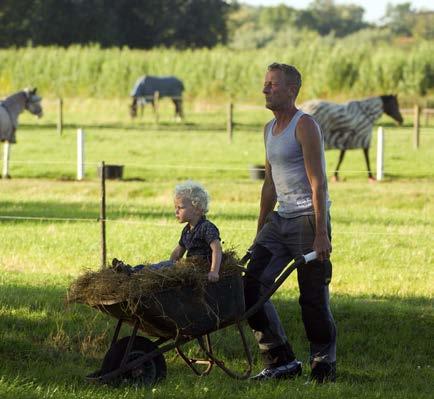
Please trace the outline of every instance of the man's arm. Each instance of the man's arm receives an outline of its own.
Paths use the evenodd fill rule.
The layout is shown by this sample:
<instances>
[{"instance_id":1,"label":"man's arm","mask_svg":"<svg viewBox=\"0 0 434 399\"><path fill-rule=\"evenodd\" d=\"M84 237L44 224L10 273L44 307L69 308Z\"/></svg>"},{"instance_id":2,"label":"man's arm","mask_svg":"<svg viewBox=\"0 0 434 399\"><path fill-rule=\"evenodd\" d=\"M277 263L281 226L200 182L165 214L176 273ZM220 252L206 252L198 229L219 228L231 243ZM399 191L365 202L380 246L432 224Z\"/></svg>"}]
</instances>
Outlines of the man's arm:
<instances>
[{"instance_id":1,"label":"man's arm","mask_svg":"<svg viewBox=\"0 0 434 399\"><path fill-rule=\"evenodd\" d=\"M321 133L316 123L309 116L303 116L297 126L296 136L302 147L305 167L312 191L312 201L314 209L316 225L315 238L313 248L317 253L318 259L322 261L329 258L332 249L327 229L326 192L327 188L325 172L321 162L324 156L321 140Z\"/></svg>"},{"instance_id":2,"label":"man's arm","mask_svg":"<svg viewBox=\"0 0 434 399\"><path fill-rule=\"evenodd\" d=\"M271 172L271 166L266 158L265 163L265 177L261 192L260 208L257 226L257 234L260 231L265 223L266 218L271 211L273 211L276 203L276 193L274 183L272 179Z\"/></svg>"},{"instance_id":3,"label":"man's arm","mask_svg":"<svg viewBox=\"0 0 434 399\"><path fill-rule=\"evenodd\" d=\"M266 156L265 163L265 177L261 192L260 207L257 226L257 233L259 233L265 223L266 218L271 211L273 211L276 204L276 193L274 183L272 179L271 166ZM264 128L264 142L266 139L266 134L269 124L266 124Z\"/></svg>"}]
</instances>

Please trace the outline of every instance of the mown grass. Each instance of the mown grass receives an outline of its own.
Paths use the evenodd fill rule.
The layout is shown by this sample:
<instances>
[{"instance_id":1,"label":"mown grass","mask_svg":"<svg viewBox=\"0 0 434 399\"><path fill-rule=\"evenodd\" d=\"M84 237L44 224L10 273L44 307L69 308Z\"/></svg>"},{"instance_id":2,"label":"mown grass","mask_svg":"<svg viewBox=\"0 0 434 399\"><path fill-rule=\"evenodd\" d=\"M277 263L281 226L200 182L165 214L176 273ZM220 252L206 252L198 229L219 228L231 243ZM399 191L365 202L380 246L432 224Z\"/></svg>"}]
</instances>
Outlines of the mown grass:
<instances>
[{"instance_id":1,"label":"mown grass","mask_svg":"<svg viewBox=\"0 0 434 399\"><path fill-rule=\"evenodd\" d=\"M169 102L164 107L160 125L156 126L148 109L144 118L134 122L127 120L124 100L106 101L65 101L65 132L59 137L55 129L55 103L45 106L46 115L40 122L24 114L17 134L19 142L13 147L11 167L12 180L0 181L0 216L18 217L23 219L0 219L1 252L0 263L0 398L168 398L202 397L267 398L306 397L429 398L433 389L433 276L434 252L432 248L434 204L434 175L432 167L434 132L432 128L422 129L420 150L412 149L411 127L396 128L385 119L386 133L385 181L374 184L368 184L361 150L349 152L342 168L343 183L329 185L332 198L334 276L332 283L332 306L339 330L338 383L320 387L304 384L308 374L308 365L301 380L258 384L231 380L218 369L205 378L198 378L171 352L167 353L168 379L152 389L125 387L115 389L87 384L82 377L98 368L111 338L115 321L85 306L65 306L64 299L68 284L86 269L97 269L100 265L99 182L96 176L96 165L101 161L125 164L124 181L107 181L107 240L108 258L117 257L135 264L143 260L156 261L166 258L177 241L181 228L173 218L172 191L176 183L187 178L199 179L209 190L213 199L209 216L220 228L225 247L234 247L241 256L254 237L261 182L249 178L249 166L263 161L262 123L270 116L266 111L238 108L235 113L236 127L233 144L228 144L225 129L225 108L202 108L199 115L191 104L186 124L176 124L171 119ZM295 276L291 276L273 299L300 360L307 361L308 351L298 306ZM241 346L234 331L226 329L214 334L216 352L231 366L242 369L244 365ZM75 130L82 126L86 133L86 180L75 182ZM326 153L329 175L339 155L335 150ZM256 372L261 365L253 338L249 335ZM186 349L191 356L198 353L192 345ZM370 160L375 165L375 138Z\"/></svg>"}]
</instances>

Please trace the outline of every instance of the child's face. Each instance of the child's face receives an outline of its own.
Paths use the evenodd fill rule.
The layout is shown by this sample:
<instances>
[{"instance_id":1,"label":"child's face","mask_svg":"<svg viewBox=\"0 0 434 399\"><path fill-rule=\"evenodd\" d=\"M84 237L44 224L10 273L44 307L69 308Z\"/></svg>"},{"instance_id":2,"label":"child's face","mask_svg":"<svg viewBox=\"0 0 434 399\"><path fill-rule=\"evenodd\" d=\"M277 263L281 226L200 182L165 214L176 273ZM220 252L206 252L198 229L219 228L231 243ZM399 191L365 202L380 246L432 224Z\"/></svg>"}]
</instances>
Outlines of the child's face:
<instances>
[{"instance_id":1,"label":"child's face","mask_svg":"<svg viewBox=\"0 0 434 399\"><path fill-rule=\"evenodd\" d=\"M175 215L177 219L180 223L191 222L195 222L202 215L201 211L193 206L190 199L180 197L176 197L174 201L175 211Z\"/></svg>"}]
</instances>

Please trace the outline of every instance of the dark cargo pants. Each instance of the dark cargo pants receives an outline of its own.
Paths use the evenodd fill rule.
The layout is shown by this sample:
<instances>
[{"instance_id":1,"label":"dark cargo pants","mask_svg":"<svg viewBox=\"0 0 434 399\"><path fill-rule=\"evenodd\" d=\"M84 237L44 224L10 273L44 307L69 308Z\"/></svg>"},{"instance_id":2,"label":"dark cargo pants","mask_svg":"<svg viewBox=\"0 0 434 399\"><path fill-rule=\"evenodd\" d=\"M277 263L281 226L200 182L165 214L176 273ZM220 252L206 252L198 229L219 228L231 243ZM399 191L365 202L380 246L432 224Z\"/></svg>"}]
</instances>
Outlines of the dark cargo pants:
<instances>
[{"instance_id":1,"label":"dark cargo pants","mask_svg":"<svg viewBox=\"0 0 434 399\"><path fill-rule=\"evenodd\" d=\"M266 223L258 235L254 245L251 259L248 266L249 274L245 278L245 297L247 309L255 304L265 289L260 283L249 275L253 274L266 284L271 285L287 264L296 257L311 251L315 235L315 219L313 215L300 216L288 219L279 216L277 212L272 212L267 219ZM332 272L332 263L328 260L323 262L313 261L297 269L298 284L300 292L299 303L301 307L302 317L307 337L310 343L310 352L311 360L322 361L329 363L336 362L336 328L329 304L329 293L328 286L331 280ZM295 356L287 338L276 311L270 300L247 321L253 330L265 363L266 367L276 367L294 360ZM330 223L327 223L330 235Z\"/></svg>"}]
</instances>

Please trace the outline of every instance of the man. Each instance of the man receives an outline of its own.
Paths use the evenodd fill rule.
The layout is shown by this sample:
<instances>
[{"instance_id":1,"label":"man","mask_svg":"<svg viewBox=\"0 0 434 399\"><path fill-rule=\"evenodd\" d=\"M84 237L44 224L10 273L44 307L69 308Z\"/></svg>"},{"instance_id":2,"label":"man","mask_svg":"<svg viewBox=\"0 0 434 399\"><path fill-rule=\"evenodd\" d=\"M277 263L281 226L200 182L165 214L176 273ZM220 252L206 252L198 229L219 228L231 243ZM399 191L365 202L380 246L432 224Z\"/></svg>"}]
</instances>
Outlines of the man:
<instances>
[{"instance_id":1,"label":"man","mask_svg":"<svg viewBox=\"0 0 434 399\"><path fill-rule=\"evenodd\" d=\"M331 279L331 265L329 257L331 251L329 210L330 202L328 196L323 141L319 126L312 118L296 108L295 103L301 84L301 76L295 67L284 64L272 63L267 70L263 91L266 101L266 107L274 113L275 118L265 125L264 136L266 150L265 179L262 188L257 232L245 281L245 298L248 309L256 303L265 285L271 285L286 265L297 256L315 250L317 254L317 260L297 268L302 317L310 347L311 379L319 383L335 380L336 348L336 329L329 305L328 285ZM253 330L266 368L252 379L259 380L278 378L292 378L301 374L301 363L296 358L272 303L268 302L248 320ZM279 209L273 211L277 201Z\"/></svg>"}]
</instances>

